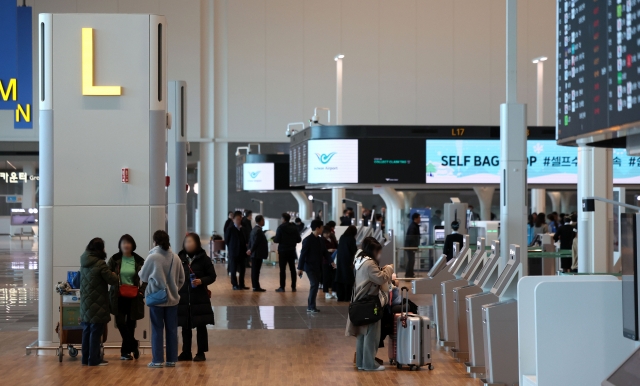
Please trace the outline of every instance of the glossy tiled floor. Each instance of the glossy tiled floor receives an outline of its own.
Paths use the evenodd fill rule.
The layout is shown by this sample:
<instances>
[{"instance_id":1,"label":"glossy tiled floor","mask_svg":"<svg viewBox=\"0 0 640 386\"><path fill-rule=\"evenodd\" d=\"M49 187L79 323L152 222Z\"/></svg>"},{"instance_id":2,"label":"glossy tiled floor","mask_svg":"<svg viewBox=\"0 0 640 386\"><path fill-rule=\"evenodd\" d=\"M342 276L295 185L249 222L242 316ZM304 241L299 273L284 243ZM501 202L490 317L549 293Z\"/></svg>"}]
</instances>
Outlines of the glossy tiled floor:
<instances>
[{"instance_id":1,"label":"glossy tiled floor","mask_svg":"<svg viewBox=\"0 0 640 386\"><path fill-rule=\"evenodd\" d=\"M66 356L61 364L54 356L25 355L24 347L37 339L38 268L37 255L37 242L11 240L0 235L0 384L49 385L81 384L86 385L175 385L179 384L202 385L216 384L233 385L302 385L317 384L362 385L414 385L423 384L467 386L480 385L479 381L468 378L462 365L456 362L444 351L433 344L433 360L436 370L412 372L387 366L387 371L380 373L361 372L353 368L354 339L344 336L348 304L325 298L321 291L317 299L319 314L307 315L306 306L309 285L306 277L298 281L297 292L278 293L274 291L279 285L279 268L271 266L263 266L261 284L269 292L232 291L224 264L216 264L218 279L212 286L212 304L216 317L216 326L210 326L208 361L201 363L180 363L176 369L148 369L149 354L143 354L139 361L124 362L118 360L117 350L107 351L105 358L111 362L107 367L91 368L81 367L79 359ZM430 305L430 296L413 296L412 300L421 305ZM378 351L378 357L387 359L386 348ZM288 274L287 283L290 287L290 278ZM54 278L56 282L66 278Z\"/></svg>"}]
</instances>

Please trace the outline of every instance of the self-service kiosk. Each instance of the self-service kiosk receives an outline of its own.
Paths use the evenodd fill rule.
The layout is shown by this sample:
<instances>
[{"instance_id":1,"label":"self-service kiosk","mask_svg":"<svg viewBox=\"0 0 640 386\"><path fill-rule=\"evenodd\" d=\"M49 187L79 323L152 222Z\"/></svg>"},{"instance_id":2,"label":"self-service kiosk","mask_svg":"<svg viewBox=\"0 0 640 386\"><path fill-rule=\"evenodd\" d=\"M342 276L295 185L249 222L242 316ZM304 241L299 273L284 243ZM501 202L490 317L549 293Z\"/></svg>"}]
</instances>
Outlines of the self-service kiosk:
<instances>
[{"instance_id":1,"label":"self-service kiosk","mask_svg":"<svg viewBox=\"0 0 640 386\"><path fill-rule=\"evenodd\" d=\"M455 324L455 315L453 299L453 289L461 286L468 285L468 281L462 280L462 274L468 265L470 252L469 249L470 239L470 235L464 235L464 243L460 255L452 265L450 269L455 279L445 281L441 283L442 315L441 320L442 324L438 325L441 329L440 339L439 344L444 347L451 347L455 346L455 341L457 337L457 325Z\"/></svg>"},{"instance_id":2,"label":"self-service kiosk","mask_svg":"<svg viewBox=\"0 0 640 386\"><path fill-rule=\"evenodd\" d=\"M477 241L476 245L477 249L467 266L462 273L462 278L458 281L464 285L452 289L452 295L447 297L452 302L451 306L454 312L454 319L452 323L447 322L449 335L448 336L449 340L453 343L451 351L454 358L460 360L464 360L468 359L468 349L466 327L466 317L464 313L464 302L458 301L458 290L472 285L484 265L486 253L485 248L485 239L481 237ZM463 316L465 330L464 334L460 334L460 316ZM461 345L461 336L464 340L463 345ZM459 310L462 302L462 312ZM465 349L462 351L460 350L461 346Z\"/></svg>"},{"instance_id":3,"label":"self-service kiosk","mask_svg":"<svg viewBox=\"0 0 640 386\"><path fill-rule=\"evenodd\" d=\"M503 384L508 385L517 384L519 380L518 361L518 330L517 307L517 285L521 270L520 265L520 246L511 243L509 250L510 254L507 265L494 285L490 292L498 297L498 302L482 305L482 315L484 339L485 375L484 384Z\"/></svg>"},{"instance_id":4,"label":"self-service kiosk","mask_svg":"<svg viewBox=\"0 0 640 386\"><path fill-rule=\"evenodd\" d=\"M454 243L453 249L456 257L447 263L445 254L441 255L429 272L425 278L416 279L412 280L412 290L414 294L429 294L433 295L433 305L438 342L441 338L442 320L441 320L443 313L441 298L441 282L455 279L454 273L457 260L466 254L468 250L463 247L459 254L457 252L460 248L458 243Z\"/></svg>"},{"instance_id":5,"label":"self-service kiosk","mask_svg":"<svg viewBox=\"0 0 640 386\"><path fill-rule=\"evenodd\" d=\"M491 287L498 277L498 263L500 256L500 242L496 239L492 244L491 249L491 253L480 272L471 286L463 287L457 289L459 313L459 328L460 352L464 351L464 337L466 334L467 340L467 344L466 348L468 352L469 361L465 363L468 372L473 377L479 377L484 375L484 341L481 309L482 305L494 302L498 300L495 294L490 292Z\"/></svg>"}]
</instances>

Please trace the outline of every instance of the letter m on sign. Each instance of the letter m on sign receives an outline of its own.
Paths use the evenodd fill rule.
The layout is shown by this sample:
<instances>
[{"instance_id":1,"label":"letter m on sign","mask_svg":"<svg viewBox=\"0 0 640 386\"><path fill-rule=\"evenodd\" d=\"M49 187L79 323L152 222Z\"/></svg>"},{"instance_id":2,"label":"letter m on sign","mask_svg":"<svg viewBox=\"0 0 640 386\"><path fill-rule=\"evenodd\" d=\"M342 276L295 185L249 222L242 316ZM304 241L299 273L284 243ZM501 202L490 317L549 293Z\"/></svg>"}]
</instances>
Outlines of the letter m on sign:
<instances>
[{"instance_id":1,"label":"letter m on sign","mask_svg":"<svg viewBox=\"0 0 640 386\"><path fill-rule=\"evenodd\" d=\"M0 110L12 110L13 128L18 129L29 129L33 128L32 117L33 90L32 71L33 66L32 59L32 7L18 7L16 0L0 0ZM0 122L0 128L5 126L9 122Z\"/></svg>"}]
</instances>

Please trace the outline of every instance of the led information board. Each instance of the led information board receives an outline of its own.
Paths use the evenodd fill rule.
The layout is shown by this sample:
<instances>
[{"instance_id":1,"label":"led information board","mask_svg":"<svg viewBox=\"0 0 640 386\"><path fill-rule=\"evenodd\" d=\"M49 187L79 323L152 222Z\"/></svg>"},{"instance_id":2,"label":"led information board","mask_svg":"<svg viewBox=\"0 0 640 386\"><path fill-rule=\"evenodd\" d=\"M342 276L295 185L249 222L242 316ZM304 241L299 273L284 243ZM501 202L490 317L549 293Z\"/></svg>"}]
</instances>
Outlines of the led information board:
<instances>
[{"instance_id":1,"label":"led information board","mask_svg":"<svg viewBox=\"0 0 640 386\"><path fill-rule=\"evenodd\" d=\"M308 141L308 149L307 153L308 165L308 183L358 183L358 140L346 139L330 140L312 140Z\"/></svg>"},{"instance_id":2,"label":"led information board","mask_svg":"<svg viewBox=\"0 0 640 386\"><path fill-rule=\"evenodd\" d=\"M426 140L426 182L430 184L437 183L460 184L500 184L500 142L492 140ZM528 164L527 172L529 184L577 184L577 148L557 145L555 141L547 140L528 140L527 144ZM627 157L625 149L613 149L613 160L614 184L640 184L640 157Z\"/></svg>"},{"instance_id":3,"label":"led information board","mask_svg":"<svg viewBox=\"0 0 640 386\"><path fill-rule=\"evenodd\" d=\"M417 140L389 139L361 139L358 144L359 152L358 179L360 183L424 183L422 176L424 171L423 166L423 162L425 155L425 148L423 141Z\"/></svg>"},{"instance_id":4,"label":"led information board","mask_svg":"<svg viewBox=\"0 0 640 386\"><path fill-rule=\"evenodd\" d=\"M640 109L638 97L640 93L640 67L637 63L640 59L640 37L638 29L640 22L640 0L559 0L557 11L557 137L559 141L578 138L608 128L640 121Z\"/></svg>"},{"instance_id":5,"label":"led information board","mask_svg":"<svg viewBox=\"0 0 640 386\"><path fill-rule=\"evenodd\" d=\"M247 191L270 191L274 190L274 163L243 163L243 188Z\"/></svg>"}]
</instances>

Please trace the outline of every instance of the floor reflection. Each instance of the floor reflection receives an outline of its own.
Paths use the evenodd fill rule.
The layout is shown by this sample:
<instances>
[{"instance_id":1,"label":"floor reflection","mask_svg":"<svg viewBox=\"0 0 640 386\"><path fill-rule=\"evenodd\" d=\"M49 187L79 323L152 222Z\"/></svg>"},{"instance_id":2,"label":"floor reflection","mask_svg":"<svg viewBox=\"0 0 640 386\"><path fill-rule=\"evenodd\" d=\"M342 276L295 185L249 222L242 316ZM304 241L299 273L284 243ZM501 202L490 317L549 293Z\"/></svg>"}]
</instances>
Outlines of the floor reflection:
<instances>
[{"instance_id":1,"label":"floor reflection","mask_svg":"<svg viewBox=\"0 0 640 386\"><path fill-rule=\"evenodd\" d=\"M38 268L37 241L22 239L24 240L13 239L8 236L0 236L0 331L23 331L37 328L38 322L37 318L38 290L37 286L38 280Z\"/></svg>"},{"instance_id":2,"label":"floor reflection","mask_svg":"<svg viewBox=\"0 0 640 386\"><path fill-rule=\"evenodd\" d=\"M208 326L211 329L320 329L345 328L348 309L346 306L318 306L321 312L317 314L307 314L305 306L214 306L214 310L216 322L216 326Z\"/></svg>"}]
</instances>

